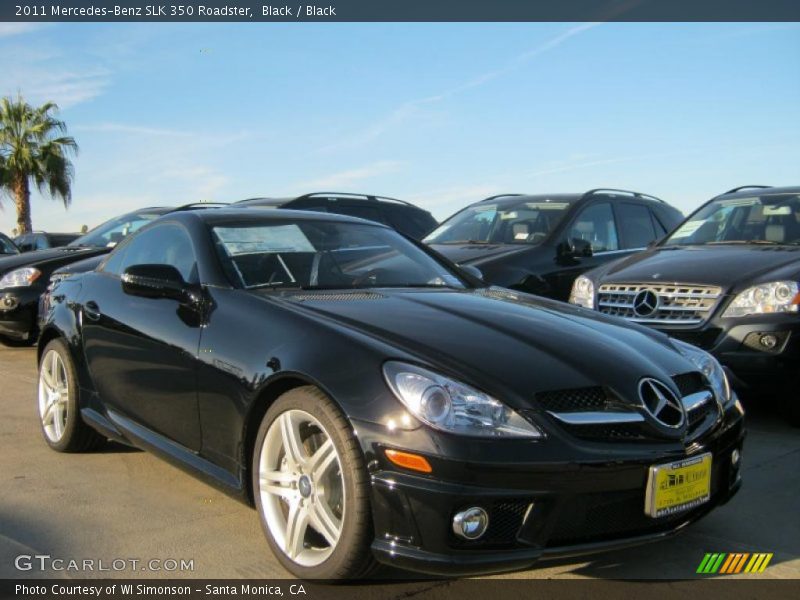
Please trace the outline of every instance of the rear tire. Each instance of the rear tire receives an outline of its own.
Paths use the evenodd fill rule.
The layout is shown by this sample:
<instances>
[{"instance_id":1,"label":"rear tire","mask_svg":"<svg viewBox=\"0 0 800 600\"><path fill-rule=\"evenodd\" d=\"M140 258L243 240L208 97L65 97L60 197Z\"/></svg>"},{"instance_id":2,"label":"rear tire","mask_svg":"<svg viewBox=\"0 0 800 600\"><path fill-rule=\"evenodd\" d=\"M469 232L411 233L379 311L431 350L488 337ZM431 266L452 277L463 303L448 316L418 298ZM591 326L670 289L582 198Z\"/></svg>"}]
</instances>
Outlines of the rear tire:
<instances>
[{"instance_id":1,"label":"rear tire","mask_svg":"<svg viewBox=\"0 0 800 600\"><path fill-rule=\"evenodd\" d=\"M42 433L47 444L55 451L67 453L89 452L101 446L106 439L82 421L80 413L78 383L73 361L66 345L61 339L54 339L44 348L39 366L38 395L38 411Z\"/></svg>"},{"instance_id":2,"label":"rear tire","mask_svg":"<svg viewBox=\"0 0 800 600\"><path fill-rule=\"evenodd\" d=\"M256 506L265 535L272 551L281 564L292 574L303 579L344 580L365 577L376 565L370 549L373 536L370 502L370 484L363 455L349 422L335 403L317 388L306 386L288 391L276 400L264 416L257 435L252 460L252 482Z\"/></svg>"}]
</instances>

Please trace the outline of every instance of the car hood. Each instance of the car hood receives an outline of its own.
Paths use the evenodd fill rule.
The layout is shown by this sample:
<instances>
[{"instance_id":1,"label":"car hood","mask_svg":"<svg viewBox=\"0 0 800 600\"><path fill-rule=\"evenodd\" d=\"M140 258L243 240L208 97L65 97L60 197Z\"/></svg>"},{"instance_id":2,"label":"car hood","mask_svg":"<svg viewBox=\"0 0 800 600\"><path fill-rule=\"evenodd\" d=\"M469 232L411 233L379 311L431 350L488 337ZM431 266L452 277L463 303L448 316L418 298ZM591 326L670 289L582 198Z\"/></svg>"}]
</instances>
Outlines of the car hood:
<instances>
[{"instance_id":1,"label":"car hood","mask_svg":"<svg viewBox=\"0 0 800 600\"><path fill-rule=\"evenodd\" d=\"M95 255L60 267L54 271L54 274L66 274L73 275L83 273L94 270L105 258L107 254Z\"/></svg>"},{"instance_id":2,"label":"car hood","mask_svg":"<svg viewBox=\"0 0 800 600\"><path fill-rule=\"evenodd\" d=\"M492 288L487 290L464 291L444 290L376 290L365 293L315 293L283 297L281 301L291 303L295 309L335 323L345 335L364 334L391 348L386 358L405 358L424 362L461 380L503 397L509 404L518 408L532 408L535 392L606 385L631 402L638 402L638 381L643 376L658 377L670 385L670 376L691 371L694 367L670 345L665 335L584 309L527 295Z\"/></svg>"},{"instance_id":3,"label":"car hood","mask_svg":"<svg viewBox=\"0 0 800 600\"><path fill-rule=\"evenodd\" d=\"M720 245L716 246L676 246L652 249L615 262L609 266L601 278L603 282L635 283L648 282L671 282L716 285L728 290L740 283L750 285L766 278L795 277L800 269L800 247L759 245Z\"/></svg>"},{"instance_id":4,"label":"car hood","mask_svg":"<svg viewBox=\"0 0 800 600\"><path fill-rule=\"evenodd\" d=\"M38 267L52 263L58 264L81 260L91 256L96 256L102 254L106 254L111 249L97 248L61 247L56 248L29 252L11 256L7 256L0 258L0 274L4 274L16 269L26 267Z\"/></svg>"},{"instance_id":5,"label":"car hood","mask_svg":"<svg viewBox=\"0 0 800 600\"><path fill-rule=\"evenodd\" d=\"M512 255L530 248L528 245L494 244L432 244L430 247L450 260L458 264L468 264L481 261L488 258L496 258L508 255Z\"/></svg>"}]
</instances>

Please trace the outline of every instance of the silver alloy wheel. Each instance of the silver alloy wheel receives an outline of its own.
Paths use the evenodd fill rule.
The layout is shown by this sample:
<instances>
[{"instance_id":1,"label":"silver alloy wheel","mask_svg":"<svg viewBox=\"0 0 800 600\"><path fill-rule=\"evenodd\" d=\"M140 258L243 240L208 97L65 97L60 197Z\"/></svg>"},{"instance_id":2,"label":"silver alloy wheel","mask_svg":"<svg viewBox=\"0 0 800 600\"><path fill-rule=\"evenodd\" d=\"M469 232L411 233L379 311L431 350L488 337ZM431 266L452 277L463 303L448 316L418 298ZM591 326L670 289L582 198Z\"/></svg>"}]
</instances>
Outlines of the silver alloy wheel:
<instances>
[{"instance_id":1,"label":"silver alloy wheel","mask_svg":"<svg viewBox=\"0 0 800 600\"><path fill-rule=\"evenodd\" d=\"M38 400L39 412L44 432L49 440L54 443L60 442L65 432L68 416L69 386L67 371L61 356L54 350L50 350L41 360L38 393Z\"/></svg>"},{"instance_id":2,"label":"silver alloy wheel","mask_svg":"<svg viewBox=\"0 0 800 600\"><path fill-rule=\"evenodd\" d=\"M275 542L289 559L301 566L315 567L327 560L333 552L341 536L346 503L344 482L340 457L329 434L317 419L305 411L295 409L282 412L271 424L264 439L259 460L259 482L261 503L265 521Z\"/></svg>"}]
</instances>

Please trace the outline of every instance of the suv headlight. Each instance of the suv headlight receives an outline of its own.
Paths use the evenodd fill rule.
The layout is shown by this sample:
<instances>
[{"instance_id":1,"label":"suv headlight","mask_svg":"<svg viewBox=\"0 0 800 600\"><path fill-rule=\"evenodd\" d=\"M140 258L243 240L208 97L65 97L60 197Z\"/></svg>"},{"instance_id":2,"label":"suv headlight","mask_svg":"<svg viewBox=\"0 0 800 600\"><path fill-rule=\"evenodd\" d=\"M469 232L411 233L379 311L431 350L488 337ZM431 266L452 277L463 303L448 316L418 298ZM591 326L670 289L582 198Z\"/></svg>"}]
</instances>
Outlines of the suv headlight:
<instances>
[{"instance_id":1,"label":"suv headlight","mask_svg":"<svg viewBox=\"0 0 800 600\"><path fill-rule=\"evenodd\" d=\"M27 267L9 272L0 279L0 289L20 287L27 287L31 285L40 277L41 273L38 269Z\"/></svg>"},{"instance_id":2,"label":"suv headlight","mask_svg":"<svg viewBox=\"0 0 800 600\"><path fill-rule=\"evenodd\" d=\"M585 308L594 309L594 284L592 280L585 276L580 276L574 281L569 300L570 303L585 307Z\"/></svg>"},{"instance_id":3,"label":"suv headlight","mask_svg":"<svg viewBox=\"0 0 800 600\"><path fill-rule=\"evenodd\" d=\"M517 438L544 438L543 432L503 403L471 387L420 367L405 363L392 361L385 364L383 368L384 375L391 390L413 415L428 425L439 430L467 436Z\"/></svg>"},{"instance_id":4,"label":"suv headlight","mask_svg":"<svg viewBox=\"0 0 800 600\"><path fill-rule=\"evenodd\" d=\"M722 317L741 317L752 314L798 312L798 305L800 305L800 290L797 282L791 281L778 281L763 284L749 288L738 294L724 312Z\"/></svg>"},{"instance_id":5,"label":"suv headlight","mask_svg":"<svg viewBox=\"0 0 800 600\"><path fill-rule=\"evenodd\" d=\"M719 362L710 354L692 345L675 339L671 339L672 343L680 353L696 366L698 370L702 372L710 384L716 396L723 406L729 404L733 397L727 377L724 370Z\"/></svg>"}]
</instances>

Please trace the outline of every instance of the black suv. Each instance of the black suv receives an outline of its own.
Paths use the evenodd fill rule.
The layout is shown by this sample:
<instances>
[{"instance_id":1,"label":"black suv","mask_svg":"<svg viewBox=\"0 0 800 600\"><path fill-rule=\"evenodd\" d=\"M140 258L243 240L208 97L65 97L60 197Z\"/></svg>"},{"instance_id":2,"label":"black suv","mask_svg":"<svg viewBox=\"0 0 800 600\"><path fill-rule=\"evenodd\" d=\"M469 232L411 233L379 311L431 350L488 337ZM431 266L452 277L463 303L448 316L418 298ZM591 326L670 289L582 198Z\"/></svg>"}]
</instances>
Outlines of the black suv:
<instances>
[{"instance_id":1,"label":"black suv","mask_svg":"<svg viewBox=\"0 0 800 600\"><path fill-rule=\"evenodd\" d=\"M612 260L641 250L677 225L684 218L679 211L658 198L636 192L608 189L594 189L581 194L527 195L509 194L491 197L470 206L453 215L423 240L437 251L458 264L478 268L487 283L567 301L573 281L581 273Z\"/></svg>"},{"instance_id":2,"label":"black suv","mask_svg":"<svg viewBox=\"0 0 800 600\"><path fill-rule=\"evenodd\" d=\"M76 233L58 233L32 232L15 237L14 241L20 252L28 252L38 250L42 250L65 246L77 239L81 235Z\"/></svg>"},{"instance_id":3,"label":"black suv","mask_svg":"<svg viewBox=\"0 0 800 600\"><path fill-rule=\"evenodd\" d=\"M239 201L235 205L268 208L279 208L333 213L362 218L387 225L418 241L436 227L438 223L430 213L408 202L386 197L345 193L322 192L307 194L292 198L255 198Z\"/></svg>"},{"instance_id":4,"label":"black suv","mask_svg":"<svg viewBox=\"0 0 800 600\"><path fill-rule=\"evenodd\" d=\"M672 336L708 350L735 373L734 383L759 389L778 387L792 391L789 408L794 420L800 424L800 400L796 393L800 358L800 187L748 186L732 190L712 199L692 214L663 241L644 252L599 268L576 280L570 301L659 329Z\"/></svg>"},{"instance_id":5,"label":"black suv","mask_svg":"<svg viewBox=\"0 0 800 600\"><path fill-rule=\"evenodd\" d=\"M19 253L19 250L11 239L4 234L0 233L0 256L15 255Z\"/></svg>"},{"instance_id":6,"label":"black suv","mask_svg":"<svg viewBox=\"0 0 800 600\"><path fill-rule=\"evenodd\" d=\"M173 211L179 210L217 206L213 204L192 204L181 207L152 207L126 214L108 221L63 247L29 252L12 256L0 257L0 342L13 343L34 341L38 335L38 323L39 304L50 283L51 275L58 270L59 275L53 279L62 279L76 272L91 270L123 239L154 219Z\"/></svg>"}]
</instances>

